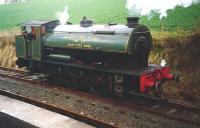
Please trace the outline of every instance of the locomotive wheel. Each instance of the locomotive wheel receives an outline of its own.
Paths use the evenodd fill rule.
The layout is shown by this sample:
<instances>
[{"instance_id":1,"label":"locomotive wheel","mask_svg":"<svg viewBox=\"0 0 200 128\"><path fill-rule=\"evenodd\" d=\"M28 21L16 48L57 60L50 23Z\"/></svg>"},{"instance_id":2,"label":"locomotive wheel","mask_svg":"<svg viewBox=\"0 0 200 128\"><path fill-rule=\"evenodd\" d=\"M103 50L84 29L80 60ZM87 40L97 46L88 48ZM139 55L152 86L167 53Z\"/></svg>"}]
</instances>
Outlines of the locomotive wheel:
<instances>
[{"instance_id":1,"label":"locomotive wheel","mask_svg":"<svg viewBox=\"0 0 200 128\"><path fill-rule=\"evenodd\" d=\"M160 99L162 98L163 90L162 84L159 80L157 83L156 81L156 84L153 90L153 96Z\"/></svg>"},{"instance_id":2,"label":"locomotive wheel","mask_svg":"<svg viewBox=\"0 0 200 128\"><path fill-rule=\"evenodd\" d=\"M95 94L98 95L108 96L112 94L112 81L111 76L107 74L102 74L98 75L94 74L96 75L93 79L94 82L91 82L89 86L90 91Z\"/></svg>"},{"instance_id":3,"label":"locomotive wheel","mask_svg":"<svg viewBox=\"0 0 200 128\"><path fill-rule=\"evenodd\" d=\"M35 66L33 62L29 62L29 65L27 67L27 71L29 74L33 74L35 71Z\"/></svg>"},{"instance_id":4,"label":"locomotive wheel","mask_svg":"<svg viewBox=\"0 0 200 128\"><path fill-rule=\"evenodd\" d=\"M80 87L80 85L78 81L77 83L78 80L74 78L65 77L64 79L64 83L65 87L72 89L79 89Z\"/></svg>"}]
</instances>

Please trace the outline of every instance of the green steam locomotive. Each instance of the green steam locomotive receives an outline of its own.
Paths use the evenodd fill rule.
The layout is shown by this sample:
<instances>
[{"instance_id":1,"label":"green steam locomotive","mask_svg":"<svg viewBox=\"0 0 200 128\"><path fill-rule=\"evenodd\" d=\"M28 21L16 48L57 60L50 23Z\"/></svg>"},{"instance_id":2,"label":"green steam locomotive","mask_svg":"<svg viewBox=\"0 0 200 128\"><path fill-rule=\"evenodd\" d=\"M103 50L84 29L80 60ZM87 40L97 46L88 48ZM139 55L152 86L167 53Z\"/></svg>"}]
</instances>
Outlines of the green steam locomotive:
<instances>
[{"instance_id":1,"label":"green steam locomotive","mask_svg":"<svg viewBox=\"0 0 200 128\"><path fill-rule=\"evenodd\" d=\"M27 22L21 25L22 34L16 36L16 45L17 63L18 67L26 67L29 72L38 72L54 76L62 76L66 82L66 86L73 88L80 88L82 82L88 82L88 85L91 90L96 93L111 94L121 95L132 92L145 93L154 92L155 94L160 96L162 92L162 83L167 79L174 79L175 75L169 74L169 68L165 66L153 65L148 65L148 59L152 45L152 39L150 31L145 25L138 24L139 17L127 17L127 25L118 25L114 23L109 23L105 25L94 25L93 21L85 19L85 20L76 25L68 24L60 26L58 21L33 21Z\"/></svg>"}]
</instances>

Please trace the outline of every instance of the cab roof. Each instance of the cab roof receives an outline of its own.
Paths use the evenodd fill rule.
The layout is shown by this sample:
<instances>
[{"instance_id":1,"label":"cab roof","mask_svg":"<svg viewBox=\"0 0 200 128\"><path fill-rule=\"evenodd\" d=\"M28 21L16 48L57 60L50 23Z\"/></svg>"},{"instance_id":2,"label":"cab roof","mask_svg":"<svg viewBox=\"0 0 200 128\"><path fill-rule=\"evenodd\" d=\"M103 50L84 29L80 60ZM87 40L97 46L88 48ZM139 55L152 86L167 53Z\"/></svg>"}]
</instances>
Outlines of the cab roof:
<instances>
[{"instance_id":1,"label":"cab roof","mask_svg":"<svg viewBox=\"0 0 200 128\"><path fill-rule=\"evenodd\" d=\"M56 21L44 20L35 20L33 21L28 21L22 24L21 26L40 26L51 22L55 22Z\"/></svg>"}]
</instances>

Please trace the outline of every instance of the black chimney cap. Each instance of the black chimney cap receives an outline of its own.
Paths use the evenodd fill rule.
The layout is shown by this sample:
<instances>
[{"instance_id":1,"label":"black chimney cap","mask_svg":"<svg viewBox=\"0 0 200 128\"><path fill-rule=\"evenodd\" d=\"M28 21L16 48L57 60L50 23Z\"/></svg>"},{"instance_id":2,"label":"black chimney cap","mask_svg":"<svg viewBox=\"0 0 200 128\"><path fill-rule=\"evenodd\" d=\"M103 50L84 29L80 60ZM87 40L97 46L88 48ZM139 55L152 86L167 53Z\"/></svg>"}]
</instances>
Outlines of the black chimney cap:
<instances>
[{"instance_id":1,"label":"black chimney cap","mask_svg":"<svg viewBox=\"0 0 200 128\"><path fill-rule=\"evenodd\" d=\"M127 26L131 28L137 25L139 20L139 17L127 17Z\"/></svg>"},{"instance_id":2,"label":"black chimney cap","mask_svg":"<svg viewBox=\"0 0 200 128\"><path fill-rule=\"evenodd\" d=\"M139 17L127 17L127 20L139 20Z\"/></svg>"}]
</instances>

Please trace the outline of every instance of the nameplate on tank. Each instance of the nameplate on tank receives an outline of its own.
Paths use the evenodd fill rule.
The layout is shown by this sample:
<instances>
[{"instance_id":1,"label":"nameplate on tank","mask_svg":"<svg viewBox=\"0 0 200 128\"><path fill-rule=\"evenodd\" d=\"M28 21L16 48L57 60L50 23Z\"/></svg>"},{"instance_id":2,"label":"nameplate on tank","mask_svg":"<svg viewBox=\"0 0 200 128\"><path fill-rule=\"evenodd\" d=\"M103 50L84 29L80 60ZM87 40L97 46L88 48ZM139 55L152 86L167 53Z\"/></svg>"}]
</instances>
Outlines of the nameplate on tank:
<instances>
[{"instance_id":1,"label":"nameplate on tank","mask_svg":"<svg viewBox=\"0 0 200 128\"><path fill-rule=\"evenodd\" d=\"M81 48L92 48L92 45L91 44L87 44L75 43L67 43L67 47Z\"/></svg>"}]
</instances>

